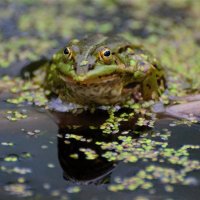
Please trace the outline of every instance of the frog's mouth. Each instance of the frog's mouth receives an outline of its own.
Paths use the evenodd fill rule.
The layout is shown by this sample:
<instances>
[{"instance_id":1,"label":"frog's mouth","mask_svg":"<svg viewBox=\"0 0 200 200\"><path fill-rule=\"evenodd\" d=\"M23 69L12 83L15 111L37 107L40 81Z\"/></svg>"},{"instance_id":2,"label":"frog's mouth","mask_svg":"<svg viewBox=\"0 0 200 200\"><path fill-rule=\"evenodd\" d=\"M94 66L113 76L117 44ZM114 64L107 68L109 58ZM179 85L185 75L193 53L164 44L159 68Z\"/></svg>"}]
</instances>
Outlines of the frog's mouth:
<instances>
[{"instance_id":1,"label":"frog's mouth","mask_svg":"<svg viewBox=\"0 0 200 200\"><path fill-rule=\"evenodd\" d=\"M127 99L131 97L131 95L140 94L140 87L138 87L138 83L131 83L131 85L124 80L124 77L118 73L111 73L113 74L108 74L96 77L84 79L77 81L72 78L73 77L65 76L60 76L60 78L64 81L65 85L63 92L64 92L62 96L66 96L67 100L70 101L80 104L93 104L108 105L115 104L126 101Z\"/></svg>"},{"instance_id":2,"label":"frog's mouth","mask_svg":"<svg viewBox=\"0 0 200 200\"><path fill-rule=\"evenodd\" d=\"M94 67L96 68L92 70L87 72L86 74L77 75L74 71L67 72L59 71L61 72L60 75L62 80L68 81L72 82L72 81L80 83L99 82L97 81L108 80L118 77L127 72L133 74L133 69L129 68L125 69L125 66L123 65L107 65L105 66L100 66Z\"/></svg>"},{"instance_id":3,"label":"frog's mouth","mask_svg":"<svg viewBox=\"0 0 200 200\"><path fill-rule=\"evenodd\" d=\"M60 77L63 81L65 85L62 90L63 94L60 96L66 97L67 101L75 102L79 104L97 104L106 105L115 104L121 102L123 102L128 99L131 95L135 93L139 94L140 87L138 87L138 83L133 83L133 70L126 70L115 65L109 65L106 71L104 67L89 71L87 74L81 75L76 75L66 74L60 73Z\"/></svg>"},{"instance_id":4,"label":"frog's mouth","mask_svg":"<svg viewBox=\"0 0 200 200\"><path fill-rule=\"evenodd\" d=\"M121 77L117 74L111 73L113 74L106 74L99 76L95 77L91 76L93 77L82 78L82 77L78 79L74 80L75 79L69 76L63 76L61 75L60 77L64 82L72 84L79 84L83 85L87 84L85 85L94 84L104 84L108 82L119 81L121 81Z\"/></svg>"}]
</instances>

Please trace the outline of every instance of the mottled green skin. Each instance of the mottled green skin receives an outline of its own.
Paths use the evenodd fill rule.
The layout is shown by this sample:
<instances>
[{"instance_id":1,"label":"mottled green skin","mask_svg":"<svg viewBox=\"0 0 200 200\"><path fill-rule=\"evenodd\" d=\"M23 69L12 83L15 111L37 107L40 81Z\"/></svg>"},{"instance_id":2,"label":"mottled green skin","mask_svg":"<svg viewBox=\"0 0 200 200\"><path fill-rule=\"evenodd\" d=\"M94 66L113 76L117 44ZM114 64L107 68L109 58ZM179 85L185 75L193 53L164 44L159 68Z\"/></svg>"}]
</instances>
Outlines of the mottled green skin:
<instances>
[{"instance_id":1,"label":"mottled green skin","mask_svg":"<svg viewBox=\"0 0 200 200\"><path fill-rule=\"evenodd\" d=\"M157 99L165 87L165 81L163 69L155 58L146 50L144 50L142 46L137 46L118 36L108 37L100 35L93 35L95 36L90 36L79 41L77 40L72 40L67 46L70 50L72 56L65 55L63 52L65 48L61 50L54 55L47 68L45 83L46 88L59 96L63 100L67 102L72 102L84 105L96 104L105 105L119 104L131 98L138 100L144 100ZM110 50L111 56L108 62L100 56L100 52L106 48Z\"/></svg>"}]
</instances>

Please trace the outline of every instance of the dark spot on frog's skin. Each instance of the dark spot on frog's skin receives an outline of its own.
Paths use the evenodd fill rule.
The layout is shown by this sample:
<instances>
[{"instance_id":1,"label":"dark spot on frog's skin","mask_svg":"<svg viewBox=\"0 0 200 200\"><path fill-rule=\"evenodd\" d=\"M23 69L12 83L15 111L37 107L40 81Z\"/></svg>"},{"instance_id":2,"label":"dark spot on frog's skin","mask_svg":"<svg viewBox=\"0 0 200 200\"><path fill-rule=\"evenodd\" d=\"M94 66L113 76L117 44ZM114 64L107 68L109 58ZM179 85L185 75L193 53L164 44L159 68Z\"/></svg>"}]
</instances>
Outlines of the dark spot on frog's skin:
<instances>
[{"instance_id":1,"label":"dark spot on frog's skin","mask_svg":"<svg viewBox=\"0 0 200 200\"><path fill-rule=\"evenodd\" d=\"M146 84L147 88L150 89L151 89L151 85L150 84Z\"/></svg>"},{"instance_id":2,"label":"dark spot on frog's skin","mask_svg":"<svg viewBox=\"0 0 200 200\"><path fill-rule=\"evenodd\" d=\"M153 63L153 65L157 70L158 66L156 63Z\"/></svg>"},{"instance_id":3,"label":"dark spot on frog's skin","mask_svg":"<svg viewBox=\"0 0 200 200\"><path fill-rule=\"evenodd\" d=\"M122 47L118 49L118 53L121 53L125 51L129 48L129 46L126 46Z\"/></svg>"},{"instance_id":4,"label":"dark spot on frog's skin","mask_svg":"<svg viewBox=\"0 0 200 200\"><path fill-rule=\"evenodd\" d=\"M161 84L161 80L159 79L157 79L157 84L160 85Z\"/></svg>"},{"instance_id":5,"label":"dark spot on frog's skin","mask_svg":"<svg viewBox=\"0 0 200 200\"><path fill-rule=\"evenodd\" d=\"M81 85L80 82L77 82L77 85L80 86Z\"/></svg>"},{"instance_id":6,"label":"dark spot on frog's skin","mask_svg":"<svg viewBox=\"0 0 200 200\"><path fill-rule=\"evenodd\" d=\"M90 64L88 66L88 70L90 70L94 69L94 65Z\"/></svg>"},{"instance_id":7,"label":"dark spot on frog's skin","mask_svg":"<svg viewBox=\"0 0 200 200\"><path fill-rule=\"evenodd\" d=\"M162 78L157 79L157 84L160 85L161 85L162 81L163 83L166 88L166 82L164 81L164 77L160 77Z\"/></svg>"},{"instance_id":8,"label":"dark spot on frog's skin","mask_svg":"<svg viewBox=\"0 0 200 200\"><path fill-rule=\"evenodd\" d=\"M200 46L200 37L196 39L196 44Z\"/></svg>"},{"instance_id":9,"label":"dark spot on frog's skin","mask_svg":"<svg viewBox=\"0 0 200 200\"><path fill-rule=\"evenodd\" d=\"M118 53L122 53L124 50L124 48L119 48Z\"/></svg>"},{"instance_id":10,"label":"dark spot on frog's skin","mask_svg":"<svg viewBox=\"0 0 200 200\"><path fill-rule=\"evenodd\" d=\"M139 83L137 82L133 82L135 83L130 83L124 87L127 89L135 88Z\"/></svg>"}]
</instances>

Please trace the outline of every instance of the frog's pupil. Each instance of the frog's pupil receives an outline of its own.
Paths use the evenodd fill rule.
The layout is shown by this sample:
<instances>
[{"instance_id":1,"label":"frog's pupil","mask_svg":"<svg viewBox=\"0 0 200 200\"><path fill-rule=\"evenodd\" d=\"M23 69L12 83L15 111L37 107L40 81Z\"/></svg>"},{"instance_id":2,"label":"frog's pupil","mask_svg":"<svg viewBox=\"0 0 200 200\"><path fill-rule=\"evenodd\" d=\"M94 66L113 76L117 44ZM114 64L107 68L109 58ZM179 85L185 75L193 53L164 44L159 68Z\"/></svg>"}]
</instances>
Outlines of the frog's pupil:
<instances>
[{"instance_id":1,"label":"frog's pupil","mask_svg":"<svg viewBox=\"0 0 200 200\"><path fill-rule=\"evenodd\" d=\"M68 48L65 48L64 50L64 54L69 54L69 52Z\"/></svg>"},{"instance_id":2,"label":"frog's pupil","mask_svg":"<svg viewBox=\"0 0 200 200\"><path fill-rule=\"evenodd\" d=\"M104 52L104 56L108 57L109 55L110 57L110 51L108 50Z\"/></svg>"}]
</instances>

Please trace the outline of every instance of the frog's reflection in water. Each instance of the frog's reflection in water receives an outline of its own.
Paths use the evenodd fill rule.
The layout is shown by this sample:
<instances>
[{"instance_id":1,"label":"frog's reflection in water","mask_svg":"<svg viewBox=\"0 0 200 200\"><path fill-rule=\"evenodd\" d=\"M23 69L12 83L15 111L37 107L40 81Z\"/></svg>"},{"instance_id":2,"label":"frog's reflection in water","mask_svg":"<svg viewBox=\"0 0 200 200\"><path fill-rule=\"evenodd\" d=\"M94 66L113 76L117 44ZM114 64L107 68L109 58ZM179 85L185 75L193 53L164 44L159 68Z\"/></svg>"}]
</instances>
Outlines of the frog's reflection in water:
<instances>
[{"instance_id":1,"label":"frog's reflection in water","mask_svg":"<svg viewBox=\"0 0 200 200\"><path fill-rule=\"evenodd\" d=\"M68 180L78 181L86 184L93 183L97 184L104 183L109 181L109 176L113 169L115 165L115 163L107 161L108 160L100 155L106 152L102 150L100 146L96 144L96 142L103 141L107 141L112 140L112 136L104 137L100 137L101 132L96 132L96 130L84 129L79 129L73 130L68 128L59 130L58 145L58 155L60 163L64 171L64 178ZM71 135L73 138L65 138ZM77 140L80 136L83 139ZM75 136L77 139L74 139ZM89 153L90 155L86 155Z\"/></svg>"},{"instance_id":2,"label":"frog's reflection in water","mask_svg":"<svg viewBox=\"0 0 200 200\"><path fill-rule=\"evenodd\" d=\"M58 155L60 164L63 169L64 173L63 174L65 179L69 181L78 182L82 184L102 184L109 183L110 175L117 164L117 162L109 161L103 156L107 150L102 149L101 145L98 144L102 142L107 143L115 141L119 142L118 136L126 130L130 130L132 136L132 132L135 128L134 123L136 120L136 116L132 117L126 122L120 123L120 131L117 133L104 133L100 127L109 117L108 112L104 110L97 110L92 114L86 111L81 114L76 115L68 113L51 112L57 121L59 127L58 136Z\"/></svg>"}]
</instances>

